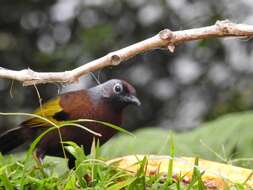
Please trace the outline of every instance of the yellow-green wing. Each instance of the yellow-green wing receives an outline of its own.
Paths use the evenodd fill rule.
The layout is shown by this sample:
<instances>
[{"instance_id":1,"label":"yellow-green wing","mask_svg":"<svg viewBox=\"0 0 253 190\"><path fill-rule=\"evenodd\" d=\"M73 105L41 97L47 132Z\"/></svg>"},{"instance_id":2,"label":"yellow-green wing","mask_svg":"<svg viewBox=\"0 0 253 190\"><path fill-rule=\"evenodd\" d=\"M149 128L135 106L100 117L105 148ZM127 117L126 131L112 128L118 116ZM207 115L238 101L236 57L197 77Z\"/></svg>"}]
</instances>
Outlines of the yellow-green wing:
<instances>
[{"instance_id":1,"label":"yellow-green wing","mask_svg":"<svg viewBox=\"0 0 253 190\"><path fill-rule=\"evenodd\" d=\"M52 100L51 100L42 105L34 111L34 114L39 115L44 117L48 117L52 116L56 113L62 111L62 109L60 105L60 97L57 98Z\"/></svg>"},{"instance_id":2,"label":"yellow-green wing","mask_svg":"<svg viewBox=\"0 0 253 190\"><path fill-rule=\"evenodd\" d=\"M62 122L56 120L54 117L55 114L62 111L62 107L60 105L60 97L57 98L52 100L51 100L42 105L33 112L33 114L41 116L53 122L58 125L62 123ZM32 118L23 122L21 125L31 127L39 127L43 126L47 127L52 125L46 121L39 118Z\"/></svg>"}]
</instances>

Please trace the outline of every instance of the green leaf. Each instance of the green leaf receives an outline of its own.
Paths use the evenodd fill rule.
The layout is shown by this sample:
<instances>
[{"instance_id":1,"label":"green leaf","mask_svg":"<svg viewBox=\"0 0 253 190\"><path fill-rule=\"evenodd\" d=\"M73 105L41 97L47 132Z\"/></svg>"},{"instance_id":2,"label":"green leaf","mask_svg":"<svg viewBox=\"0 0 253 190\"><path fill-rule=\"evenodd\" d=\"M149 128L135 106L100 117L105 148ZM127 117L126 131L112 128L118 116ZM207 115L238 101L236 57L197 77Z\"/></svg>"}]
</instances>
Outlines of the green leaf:
<instances>
[{"instance_id":1,"label":"green leaf","mask_svg":"<svg viewBox=\"0 0 253 190\"><path fill-rule=\"evenodd\" d=\"M7 174L1 173L0 177L2 185L6 188L4 189L10 190L14 190L14 188L10 181L6 175Z\"/></svg>"},{"instance_id":2,"label":"green leaf","mask_svg":"<svg viewBox=\"0 0 253 190\"><path fill-rule=\"evenodd\" d=\"M70 175L70 176L67 183L66 184L64 188L64 190L73 190L78 189L76 187L76 183L77 181L74 175Z\"/></svg>"},{"instance_id":3,"label":"green leaf","mask_svg":"<svg viewBox=\"0 0 253 190\"><path fill-rule=\"evenodd\" d=\"M119 190L124 188L128 186L132 183L133 183L133 182L136 178L131 177L127 179L114 184L115 185L112 185L105 190Z\"/></svg>"},{"instance_id":4,"label":"green leaf","mask_svg":"<svg viewBox=\"0 0 253 190\"><path fill-rule=\"evenodd\" d=\"M79 146L75 143L71 141L64 141L63 143L64 145L68 145L70 146L65 146L65 147L76 159L79 163L79 164L84 160L86 159L86 156L82 147Z\"/></svg>"}]
</instances>

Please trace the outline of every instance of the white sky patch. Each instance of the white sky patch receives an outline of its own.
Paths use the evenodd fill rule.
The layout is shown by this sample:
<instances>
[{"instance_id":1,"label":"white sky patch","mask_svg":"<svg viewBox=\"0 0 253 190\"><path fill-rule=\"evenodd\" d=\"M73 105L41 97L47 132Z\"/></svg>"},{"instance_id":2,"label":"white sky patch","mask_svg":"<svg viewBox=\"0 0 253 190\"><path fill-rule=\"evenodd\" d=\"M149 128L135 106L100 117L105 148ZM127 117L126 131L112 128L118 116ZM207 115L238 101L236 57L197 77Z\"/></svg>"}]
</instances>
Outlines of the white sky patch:
<instances>
[{"instance_id":1,"label":"white sky patch","mask_svg":"<svg viewBox=\"0 0 253 190\"><path fill-rule=\"evenodd\" d=\"M140 9L138 13L138 18L141 24L144 24L142 25L147 26L156 22L158 22L158 20L162 17L163 11L163 10L161 6L148 4L148 5L145 6Z\"/></svg>"},{"instance_id":2,"label":"white sky patch","mask_svg":"<svg viewBox=\"0 0 253 190\"><path fill-rule=\"evenodd\" d=\"M71 32L69 27L65 25L56 25L53 29L53 36L56 42L61 43L59 44L63 44L67 42L69 41L67 40L69 40L71 36Z\"/></svg>"},{"instance_id":3,"label":"white sky patch","mask_svg":"<svg viewBox=\"0 0 253 190\"><path fill-rule=\"evenodd\" d=\"M161 79L157 81L152 84L152 89L153 95L157 97L158 98L165 100L168 100L166 99L170 98L175 95L176 90L176 86L175 83L174 83L168 79Z\"/></svg>"},{"instance_id":4,"label":"white sky patch","mask_svg":"<svg viewBox=\"0 0 253 190\"><path fill-rule=\"evenodd\" d=\"M176 59L172 68L173 72L178 80L181 82L179 83L188 84L189 84L195 81L201 75L202 71L202 70L199 64L191 59L190 57L183 57Z\"/></svg>"},{"instance_id":5,"label":"white sky patch","mask_svg":"<svg viewBox=\"0 0 253 190\"><path fill-rule=\"evenodd\" d=\"M50 54L51 53L55 50L55 42L54 40L51 36L47 35L43 35L41 36L40 36L37 42L37 45L38 47L41 52Z\"/></svg>"},{"instance_id":6,"label":"white sky patch","mask_svg":"<svg viewBox=\"0 0 253 190\"><path fill-rule=\"evenodd\" d=\"M51 8L51 15L52 19L56 21L63 22L73 18L77 13L76 11L80 4L80 0L58 0L56 4Z\"/></svg>"},{"instance_id":7,"label":"white sky patch","mask_svg":"<svg viewBox=\"0 0 253 190\"><path fill-rule=\"evenodd\" d=\"M229 66L221 63L215 64L213 62L213 65L211 65L211 68L208 73L208 77L214 84L218 85L227 84L229 80L232 81L231 78L232 80L232 75L231 70L227 67Z\"/></svg>"},{"instance_id":8,"label":"white sky patch","mask_svg":"<svg viewBox=\"0 0 253 190\"><path fill-rule=\"evenodd\" d=\"M131 79L138 85L144 85L148 84L148 83L152 78L153 77L152 70L150 70L147 66L143 65L136 65L135 68L131 69L130 70L129 74Z\"/></svg>"}]
</instances>

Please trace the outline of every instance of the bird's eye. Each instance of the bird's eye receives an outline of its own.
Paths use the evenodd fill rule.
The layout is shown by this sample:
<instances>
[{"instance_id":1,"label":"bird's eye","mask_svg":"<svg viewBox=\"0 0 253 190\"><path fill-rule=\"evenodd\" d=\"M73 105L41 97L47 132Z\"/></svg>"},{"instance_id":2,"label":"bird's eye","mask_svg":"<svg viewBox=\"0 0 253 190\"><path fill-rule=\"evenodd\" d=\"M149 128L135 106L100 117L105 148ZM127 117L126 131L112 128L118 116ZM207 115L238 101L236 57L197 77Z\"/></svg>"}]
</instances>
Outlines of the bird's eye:
<instances>
[{"instance_id":1,"label":"bird's eye","mask_svg":"<svg viewBox=\"0 0 253 190\"><path fill-rule=\"evenodd\" d=\"M113 88L114 92L117 94L121 93L123 90L123 88L121 84L116 84Z\"/></svg>"}]
</instances>

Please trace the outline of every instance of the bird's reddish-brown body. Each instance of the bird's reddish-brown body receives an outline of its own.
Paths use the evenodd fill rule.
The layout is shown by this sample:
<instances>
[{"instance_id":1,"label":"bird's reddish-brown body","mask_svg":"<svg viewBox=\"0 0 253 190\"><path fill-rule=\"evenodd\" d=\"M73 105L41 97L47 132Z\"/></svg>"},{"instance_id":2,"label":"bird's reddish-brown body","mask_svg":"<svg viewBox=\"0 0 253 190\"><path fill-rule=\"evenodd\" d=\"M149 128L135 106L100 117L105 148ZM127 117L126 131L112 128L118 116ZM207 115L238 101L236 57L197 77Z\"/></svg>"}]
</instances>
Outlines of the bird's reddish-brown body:
<instances>
[{"instance_id":1,"label":"bird's reddish-brown body","mask_svg":"<svg viewBox=\"0 0 253 190\"><path fill-rule=\"evenodd\" d=\"M64 111L64 112L68 113L68 120L87 119L102 121L111 123L120 127L122 123L122 110L118 111L111 108L111 105L104 101L99 99L97 100L85 91L76 91L78 92L69 93L62 95L60 100L60 104ZM64 141L72 141L80 145L84 145L85 152L89 154L92 141L93 141L94 135L88 132L81 128L69 126L60 128L62 139ZM44 157L45 154L53 156L63 156L62 146L59 143L59 138L58 131L55 130L46 135L41 141L37 147L37 153L39 157ZM98 123L90 122L85 122L80 124L96 132L101 134L101 137L97 138L102 145L113 136L116 132L116 130Z\"/></svg>"},{"instance_id":2,"label":"bird's reddish-brown body","mask_svg":"<svg viewBox=\"0 0 253 190\"><path fill-rule=\"evenodd\" d=\"M125 107L130 104L134 104L139 105L140 103L135 94L135 89L128 83L121 80L114 79L87 90L81 90L67 93L60 96L54 100L43 105L41 110L34 112L56 122L71 121L81 119L88 119L106 122L119 126L122 124L122 113ZM28 140L32 140L44 131L53 126L48 123L38 118L32 118L21 123L18 128L8 131L0 136L0 150L2 153L6 153ZM95 136L91 133L81 128L73 126L65 126L60 128L61 136L63 141L72 141L82 146L87 154L89 153L94 137L98 139L101 144L102 144L109 140L116 132L116 130L101 124L93 122L83 122L78 124L80 124L102 135L101 137ZM38 144L37 147L37 156L41 159L43 159L45 155L59 156L63 156L63 152L58 131L57 128L44 136ZM70 167L74 167L74 158L68 153Z\"/></svg>"}]
</instances>

